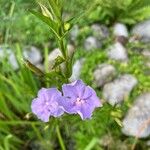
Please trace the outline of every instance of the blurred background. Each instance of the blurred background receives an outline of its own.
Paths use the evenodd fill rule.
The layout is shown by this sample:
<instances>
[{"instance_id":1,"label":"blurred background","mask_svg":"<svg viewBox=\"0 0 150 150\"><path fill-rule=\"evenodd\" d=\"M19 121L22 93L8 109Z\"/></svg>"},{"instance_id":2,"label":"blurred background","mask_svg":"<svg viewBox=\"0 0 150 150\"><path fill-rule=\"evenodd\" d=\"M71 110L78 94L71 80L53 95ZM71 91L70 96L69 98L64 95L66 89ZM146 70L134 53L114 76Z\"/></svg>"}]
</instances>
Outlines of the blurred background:
<instances>
[{"instance_id":1,"label":"blurred background","mask_svg":"<svg viewBox=\"0 0 150 150\"><path fill-rule=\"evenodd\" d=\"M90 2L87 0L64 0L64 19L82 12L88 11L72 29L68 37L68 51L75 50L73 73L70 79L70 82L80 78L95 89L99 97L102 99L103 107L94 112L92 120L82 121L79 116L64 116L59 119L61 134L67 150L133 150L150 150L150 43L150 0L94 0ZM0 0L0 60L0 150L60 150L59 138L56 134L56 129L57 119L51 118L49 123L43 123L36 118L31 112L30 104L33 98L36 97L38 90L42 87L47 84L24 66L22 58L26 58L39 68L44 71L50 70L55 58L60 55L56 42L47 25L43 23L30 13L28 9L40 10L35 0Z\"/></svg>"}]
</instances>

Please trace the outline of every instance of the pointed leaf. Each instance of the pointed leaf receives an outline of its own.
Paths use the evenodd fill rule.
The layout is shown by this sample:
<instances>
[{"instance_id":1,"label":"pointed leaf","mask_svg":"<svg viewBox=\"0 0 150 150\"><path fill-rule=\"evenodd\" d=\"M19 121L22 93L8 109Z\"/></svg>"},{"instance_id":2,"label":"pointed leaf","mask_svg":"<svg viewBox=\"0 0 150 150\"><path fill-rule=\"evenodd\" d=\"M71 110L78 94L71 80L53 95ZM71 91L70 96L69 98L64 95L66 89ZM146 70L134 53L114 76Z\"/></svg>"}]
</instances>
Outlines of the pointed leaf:
<instances>
[{"instance_id":1,"label":"pointed leaf","mask_svg":"<svg viewBox=\"0 0 150 150\"><path fill-rule=\"evenodd\" d=\"M50 17L52 21L54 19L51 13L43 4L39 3L40 6L42 11L42 14L47 17Z\"/></svg>"},{"instance_id":2,"label":"pointed leaf","mask_svg":"<svg viewBox=\"0 0 150 150\"><path fill-rule=\"evenodd\" d=\"M40 76L44 76L44 73L38 68L29 61L30 60L24 59L23 62L27 68L28 68L37 75Z\"/></svg>"},{"instance_id":3,"label":"pointed leaf","mask_svg":"<svg viewBox=\"0 0 150 150\"><path fill-rule=\"evenodd\" d=\"M48 0L49 2L52 13L54 14L57 19L60 19L61 17L61 13L56 1L54 0Z\"/></svg>"},{"instance_id":4,"label":"pointed leaf","mask_svg":"<svg viewBox=\"0 0 150 150\"><path fill-rule=\"evenodd\" d=\"M53 21L48 17L47 17L40 13L32 10L29 11L38 18L49 26L52 31L57 37L58 38L60 38L58 34L57 35L57 30L58 26L57 23L56 23Z\"/></svg>"},{"instance_id":5,"label":"pointed leaf","mask_svg":"<svg viewBox=\"0 0 150 150\"><path fill-rule=\"evenodd\" d=\"M80 19L85 15L83 11L79 13L74 17L73 17L67 21L65 22L71 24L72 25L76 24L79 20Z\"/></svg>"}]
</instances>

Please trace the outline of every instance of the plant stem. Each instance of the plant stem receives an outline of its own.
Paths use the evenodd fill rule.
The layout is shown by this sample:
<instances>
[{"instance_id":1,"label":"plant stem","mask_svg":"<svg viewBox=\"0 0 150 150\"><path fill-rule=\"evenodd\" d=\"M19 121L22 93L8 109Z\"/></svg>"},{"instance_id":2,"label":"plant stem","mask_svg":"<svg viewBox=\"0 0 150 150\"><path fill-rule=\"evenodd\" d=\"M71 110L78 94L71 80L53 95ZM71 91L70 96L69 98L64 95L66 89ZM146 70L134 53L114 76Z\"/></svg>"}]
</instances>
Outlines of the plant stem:
<instances>
[{"instance_id":1,"label":"plant stem","mask_svg":"<svg viewBox=\"0 0 150 150\"><path fill-rule=\"evenodd\" d=\"M62 150L66 150L66 148L63 141L60 131L58 124L56 127L56 131L59 142L60 145Z\"/></svg>"},{"instance_id":2,"label":"plant stem","mask_svg":"<svg viewBox=\"0 0 150 150\"><path fill-rule=\"evenodd\" d=\"M64 71L65 76L67 79L68 81L68 77L69 78L71 74L71 68L72 70L71 66L72 67L69 63L72 63L70 62L68 56L69 58L68 54L67 47L64 39L62 38L59 42L59 47L65 60L65 73Z\"/></svg>"},{"instance_id":3,"label":"plant stem","mask_svg":"<svg viewBox=\"0 0 150 150\"><path fill-rule=\"evenodd\" d=\"M64 39L60 39L59 44L59 46L64 58L66 59L67 57L67 52L65 44Z\"/></svg>"}]
</instances>

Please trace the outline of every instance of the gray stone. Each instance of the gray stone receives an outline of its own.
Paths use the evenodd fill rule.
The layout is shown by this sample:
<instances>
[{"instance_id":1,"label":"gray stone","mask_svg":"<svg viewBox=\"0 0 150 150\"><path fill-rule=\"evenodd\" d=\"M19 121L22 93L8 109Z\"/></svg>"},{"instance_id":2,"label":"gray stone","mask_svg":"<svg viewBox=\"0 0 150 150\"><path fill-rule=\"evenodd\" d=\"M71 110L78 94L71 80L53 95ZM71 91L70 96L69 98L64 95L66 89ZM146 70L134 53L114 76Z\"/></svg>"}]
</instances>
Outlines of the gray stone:
<instances>
[{"instance_id":1,"label":"gray stone","mask_svg":"<svg viewBox=\"0 0 150 150\"><path fill-rule=\"evenodd\" d=\"M143 94L136 99L133 105L129 110L123 121L123 127L122 131L125 135L138 137L139 138L144 138L149 136L150 134L150 93L146 93L144 94Z\"/></svg>"},{"instance_id":2,"label":"gray stone","mask_svg":"<svg viewBox=\"0 0 150 150\"><path fill-rule=\"evenodd\" d=\"M1 60L0 61L6 57L7 57L10 64L14 70L17 70L19 68L17 60L15 55L13 51L14 50L8 49L10 48L6 48L2 46L0 48L0 58Z\"/></svg>"},{"instance_id":3,"label":"gray stone","mask_svg":"<svg viewBox=\"0 0 150 150\"><path fill-rule=\"evenodd\" d=\"M42 61L42 57L41 53L39 49L33 46L32 46L28 48L25 48L23 52L24 57L30 61L31 63L35 65L41 62Z\"/></svg>"},{"instance_id":4,"label":"gray stone","mask_svg":"<svg viewBox=\"0 0 150 150\"><path fill-rule=\"evenodd\" d=\"M76 24L71 30L70 35L71 40L74 41L76 40L79 33L79 28Z\"/></svg>"},{"instance_id":5,"label":"gray stone","mask_svg":"<svg viewBox=\"0 0 150 150\"><path fill-rule=\"evenodd\" d=\"M142 54L144 54L142 55L150 59L150 50L143 50Z\"/></svg>"},{"instance_id":6,"label":"gray stone","mask_svg":"<svg viewBox=\"0 0 150 150\"><path fill-rule=\"evenodd\" d=\"M69 57L73 57L71 56L73 55L75 51L75 47L73 45L69 44L67 46L68 51L67 49Z\"/></svg>"},{"instance_id":7,"label":"gray stone","mask_svg":"<svg viewBox=\"0 0 150 150\"><path fill-rule=\"evenodd\" d=\"M150 68L150 50L144 50L143 49L142 54L146 59L145 63L146 67ZM146 71L147 76L148 75L150 75L150 70L148 68Z\"/></svg>"},{"instance_id":8,"label":"gray stone","mask_svg":"<svg viewBox=\"0 0 150 150\"><path fill-rule=\"evenodd\" d=\"M139 36L141 39L141 41L146 42L150 42L150 20L148 20L143 22L142 22L134 26L132 30L132 34Z\"/></svg>"},{"instance_id":9,"label":"gray stone","mask_svg":"<svg viewBox=\"0 0 150 150\"><path fill-rule=\"evenodd\" d=\"M121 36L128 37L128 31L127 27L123 24L119 23L117 23L114 25L113 32L115 36Z\"/></svg>"},{"instance_id":10,"label":"gray stone","mask_svg":"<svg viewBox=\"0 0 150 150\"><path fill-rule=\"evenodd\" d=\"M81 70L85 60L86 59L82 58L78 60L74 63L72 72L72 76L70 77L70 81L74 81L80 78Z\"/></svg>"},{"instance_id":11,"label":"gray stone","mask_svg":"<svg viewBox=\"0 0 150 150\"><path fill-rule=\"evenodd\" d=\"M112 105L118 104L122 102L125 98L126 97L128 96L137 83L137 79L131 75L130 74L126 74L124 75L123 75L116 79L112 82L105 84L103 90L103 95L106 101L107 101Z\"/></svg>"},{"instance_id":12,"label":"gray stone","mask_svg":"<svg viewBox=\"0 0 150 150\"><path fill-rule=\"evenodd\" d=\"M40 63L41 64L36 64L36 68L37 67L42 71L44 71L44 65Z\"/></svg>"},{"instance_id":13,"label":"gray stone","mask_svg":"<svg viewBox=\"0 0 150 150\"><path fill-rule=\"evenodd\" d=\"M132 37L131 35L128 41L131 43L138 43L140 39L141 38L137 35L133 35Z\"/></svg>"},{"instance_id":14,"label":"gray stone","mask_svg":"<svg viewBox=\"0 0 150 150\"><path fill-rule=\"evenodd\" d=\"M100 41L95 37L91 36L90 36L85 40L84 44L84 48L89 51L90 50L100 48L102 45Z\"/></svg>"},{"instance_id":15,"label":"gray stone","mask_svg":"<svg viewBox=\"0 0 150 150\"><path fill-rule=\"evenodd\" d=\"M128 59L127 51L123 45L121 43L117 42L116 43L108 48L108 50L107 54L110 59L112 59L122 61L127 61Z\"/></svg>"},{"instance_id":16,"label":"gray stone","mask_svg":"<svg viewBox=\"0 0 150 150\"><path fill-rule=\"evenodd\" d=\"M108 38L109 34L109 30L108 29L105 25L93 24L91 27L91 28L93 31L94 36L98 38L99 40L103 40L107 38Z\"/></svg>"},{"instance_id":17,"label":"gray stone","mask_svg":"<svg viewBox=\"0 0 150 150\"><path fill-rule=\"evenodd\" d=\"M150 62L147 62L146 65L149 69L150 67Z\"/></svg>"},{"instance_id":18,"label":"gray stone","mask_svg":"<svg viewBox=\"0 0 150 150\"><path fill-rule=\"evenodd\" d=\"M62 56L62 54L60 50L58 49L60 48L57 48L53 50L49 53L48 58L49 64L49 68L51 71L55 63L55 59L59 56L63 57Z\"/></svg>"},{"instance_id":19,"label":"gray stone","mask_svg":"<svg viewBox=\"0 0 150 150\"><path fill-rule=\"evenodd\" d=\"M96 69L93 74L94 78L94 82L96 86L96 87L100 87L107 83L108 82L110 82L114 77L116 73L116 71L114 67L115 66L113 66L109 64L100 64Z\"/></svg>"}]
</instances>

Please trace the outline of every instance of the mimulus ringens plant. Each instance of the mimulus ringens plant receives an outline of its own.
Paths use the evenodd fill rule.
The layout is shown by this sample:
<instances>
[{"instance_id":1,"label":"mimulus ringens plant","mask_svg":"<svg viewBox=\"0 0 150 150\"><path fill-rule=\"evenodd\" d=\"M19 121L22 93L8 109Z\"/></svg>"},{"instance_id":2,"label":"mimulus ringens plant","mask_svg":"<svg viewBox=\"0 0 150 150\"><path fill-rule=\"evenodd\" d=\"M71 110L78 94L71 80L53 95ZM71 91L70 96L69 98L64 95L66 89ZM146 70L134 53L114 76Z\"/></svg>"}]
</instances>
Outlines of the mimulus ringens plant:
<instances>
[{"instance_id":1,"label":"mimulus ringens plant","mask_svg":"<svg viewBox=\"0 0 150 150\"><path fill-rule=\"evenodd\" d=\"M31 108L33 113L40 119L44 122L48 122L50 116L59 117L65 112L71 114L79 114L82 119L90 119L95 108L98 107L102 106L100 101L95 92L91 87L85 85L81 80L78 80L70 84L65 84L62 86L63 96L62 95L56 88L48 88L50 89L42 88L38 93L38 98L37 98L32 101Z\"/></svg>"},{"instance_id":2,"label":"mimulus ringens plant","mask_svg":"<svg viewBox=\"0 0 150 150\"><path fill-rule=\"evenodd\" d=\"M48 82L51 87L57 87L55 88L43 88L39 90L37 98L32 101L31 108L33 113L40 119L44 122L48 122L51 116L55 117L59 117L65 112L69 114L79 114L82 119L90 119L95 108L102 106L102 105L94 90L90 86L86 86L82 80L78 80L72 83L69 83L69 79L72 73L72 69L73 55L74 53L70 56L67 49L67 42L66 37L69 32L73 26L83 14L82 13L76 14L78 15L68 20L64 20L62 11L64 4L63 6L62 0L47 0L50 6L50 10L44 5L40 3L39 4L43 13L37 12L32 10L31 13L33 14L48 25L53 34L57 40L58 45L61 52L63 56L58 56L55 60L54 66L52 66L53 70L45 73L32 64L26 59L26 65L35 73L43 79ZM63 71L61 67L62 62L65 66ZM62 89L62 92L61 92L57 89Z\"/></svg>"},{"instance_id":3,"label":"mimulus ringens plant","mask_svg":"<svg viewBox=\"0 0 150 150\"><path fill-rule=\"evenodd\" d=\"M54 87L52 88L43 88L39 90L37 98L33 99L31 106L32 111L38 118L44 122L49 122L49 117L61 117L64 113L73 114L79 114L82 120L86 119L90 119L95 108L103 106L102 105L94 90L90 86L86 86L86 85L82 80L78 80L72 83L69 83L69 79L72 74L72 68L74 52L70 54L67 48L67 39L66 37L71 29L86 11L83 13L79 12L75 17L71 17L69 20L65 20L63 16L63 5L64 7L63 0L47 0L49 4L45 6L43 4L39 3L40 7L41 7L42 13L31 10L32 15L33 14L49 26L49 28L55 37L57 43L62 55L56 58L53 66L51 66L52 70L44 72L42 71L27 60L25 60L25 65L42 79L42 84L44 80L45 87ZM66 150L63 140L61 136L58 122L56 126L56 131L59 141L62 150ZM44 53L46 54L49 52L47 51ZM44 63L48 65L48 62ZM61 65L63 64L63 70ZM49 8L45 7L50 6ZM90 6L91 8L94 6Z\"/></svg>"}]
</instances>

